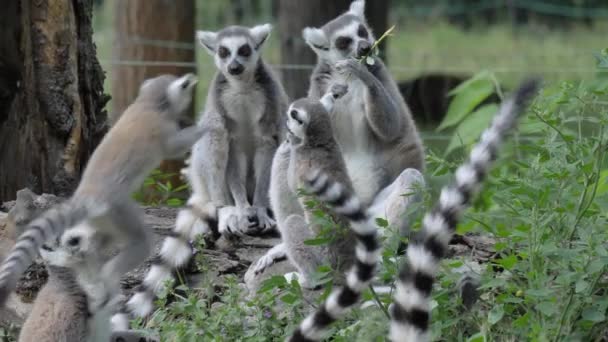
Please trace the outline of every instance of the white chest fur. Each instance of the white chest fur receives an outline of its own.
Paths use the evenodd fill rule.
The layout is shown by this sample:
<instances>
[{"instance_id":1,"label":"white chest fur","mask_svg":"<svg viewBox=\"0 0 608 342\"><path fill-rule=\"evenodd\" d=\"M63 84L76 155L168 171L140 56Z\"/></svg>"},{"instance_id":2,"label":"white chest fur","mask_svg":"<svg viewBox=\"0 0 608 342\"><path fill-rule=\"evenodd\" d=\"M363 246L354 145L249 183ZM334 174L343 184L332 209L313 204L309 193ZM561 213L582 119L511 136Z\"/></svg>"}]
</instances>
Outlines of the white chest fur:
<instances>
[{"instance_id":1,"label":"white chest fur","mask_svg":"<svg viewBox=\"0 0 608 342\"><path fill-rule=\"evenodd\" d=\"M266 104L264 95L261 89L254 87L231 87L226 90L221 99L227 114L236 124L237 134L244 134L257 133L259 130L258 123L265 111Z\"/></svg>"},{"instance_id":2,"label":"white chest fur","mask_svg":"<svg viewBox=\"0 0 608 342\"><path fill-rule=\"evenodd\" d=\"M336 102L332 115L334 134L341 148L348 172L357 196L366 204L371 202L379 190L381 179L380 167L382 166L376 151L372 150L373 144L369 143L370 133L366 113L365 102L367 98L367 89L360 80L348 80L349 88L348 93L341 99Z\"/></svg>"},{"instance_id":3,"label":"white chest fur","mask_svg":"<svg viewBox=\"0 0 608 342\"><path fill-rule=\"evenodd\" d=\"M341 99L337 100L332 115L333 125L335 136L345 154L353 151L360 151L365 150L367 146L367 122L365 114L365 102L367 90L364 84L358 80L348 82L349 88L347 94Z\"/></svg>"}]
</instances>

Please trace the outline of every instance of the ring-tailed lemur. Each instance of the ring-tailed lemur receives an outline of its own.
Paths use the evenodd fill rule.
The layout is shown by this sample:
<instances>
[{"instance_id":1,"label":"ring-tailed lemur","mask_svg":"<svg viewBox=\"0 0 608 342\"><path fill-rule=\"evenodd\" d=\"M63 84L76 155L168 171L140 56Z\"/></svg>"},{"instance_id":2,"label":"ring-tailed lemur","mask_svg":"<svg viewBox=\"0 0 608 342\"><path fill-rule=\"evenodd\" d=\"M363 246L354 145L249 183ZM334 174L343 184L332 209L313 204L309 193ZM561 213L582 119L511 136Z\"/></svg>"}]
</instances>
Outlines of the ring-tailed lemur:
<instances>
[{"instance_id":1,"label":"ring-tailed lemur","mask_svg":"<svg viewBox=\"0 0 608 342\"><path fill-rule=\"evenodd\" d=\"M32 310L21 329L19 337L19 342L44 342L67 341L106 342L113 338L110 326L110 316L117 308L119 297L120 289L104 288L104 282L97 270L110 258L108 242L112 242L84 223L66 231L63 236L42 246L40 253L49 273L49 279L35 299ZM141 333L130 331L121 333L139 341L149 341ZM68 243L62 244L62 239Z\"/></svg>"},{"instance_id":2,"label":"ring-tailed lemur","mask_svg":"<svg viewBox=\"0 0 608 342\"><path fill-rule=\"evenodd\" d=\"M262 263L279 255L286 255L298 271L298 276L302 286L314 288L314 284L310 281L312 275L321 264L328 262L335 269L342 272L349 268L354 262L353 254L356 236L349 232L341 236L338 231L328 246L306 246L305 241L311 239L320 231L310 210L304 210L306 199L295 197L298 189L304 187L310 175L318 169L328 174L331 179L339 180L340 184L328 188L314 189L331 197L331 204L349 209L351 205L358 207L357 198L348 198L348 203L332 202L345 193L351 194L353 191L339 147L334 138L329 113L337 100L347 93L347 86L335 84L321 100L301 99L294 102L287 112L287 126L289 146L283 145L274 160L273 171L278 172L272 176L271 200L277 212L278 225L283 242L269 251L258 263ZM336 208L338 223L348 224L353 218ZM246 276L247 283L255 274L250 271ZM328 176L324 174L319 181L326 181ZM252 269L256 270L257 263Z\"/></svg>"},{"instance_id":3,"label":"ring-tailed lemur","mask_svg":"<svg viewBox=\"0 0 608 342\"><path fill-rule=\"evenodd\" d=\"M204 113L198 123L210 132L193 147L187 174L195 198L221 206L229 206L218 216L219 234L230 236L268 232L276 226L269 204L268 189L270 178L270 165L281 136L281 115L287 107L287 96L279 81L262 60L261 50L271 31L271 24L250 27L230 26L218 32L198 31L197 38L204 48L213 56L218 71L210 86Z\"/></svg>"},{"instance_id":4,"label":"ring-tailed lemur","mask_svg":"<svg viewBox=\"0 0 608 342\"><path fill-rule=\"evenodd\" d=\"M391 310L390 340L408 342L415 341L420 342L429 341L430 306L432 285L440 262L447 252L449 243L462 213L469 205L472 197L480 186L497 154L504 137L514 126L518 116L538 90L539 84L538 80L530 80L523 83L515 92L512 98L503 103L489 128L482 134L481 139L472 149L468 161L457 169L454 184L443 188L436 207L424 217L422 229L417 236L409 245L407 251L407 258L400 272L394 297L395 302Z\"/></svg>"},{"instance_id":5,"label":"ring-tailed lemur","mask_svg":"<svg viewBox=\"0 0 608 342\"><path fill-rule=\"evenodd\" d=\"M179 78L169 75L160 76L143 82L137 97L107 134L91 156L78 187L72 197L65 202L47 211L29 224L27 230L21 235L0 269L0 304L4 304L8 296L15 287L20 275L31 263L44 243L63 235L64 230L83 222L110 238L120 251L97 271L105 282L118 282L121 276L141 263L151 250L151 233L146 229L140 216L142 211L131 198L131 194L139 187L148 173L164 159L177 157L183 154L203 135L205 128L199 126L180 129L177 123L191 103L193 87L197 80L192 73ZM70 242L61 240L62 246Z\"/></svg>"},{"instance_id":6,"label":"ring-tailed lemur","mask_svg":"<svg viewBox=\"0 0 608 342\"><path fill-rule=\"evenodd\" d=\"M367 56L376 41L366 21L364 13L365 1L358 0L352 2L348 11L327 23L321 28L308 27L303 30L304 39L317 55L318 59L317 65L311 77L309 97L320 98L333 83L346 83L349 88L348 94L336 102L331 117L335 136L342 151L348 172L356 193L364 205L369 206L373 217L386 217L393 227L404 227L403 236L409 232L405 214L409 199L401 195L411 190L402 188L403 184L402 179L407 177L404 173L409 168L422 172L424 168L424 150L409 109L400 93L396 84L382 61L376 57L371 57L373 64L361 63L355 59Z\"/></svg>"}]
</instances>

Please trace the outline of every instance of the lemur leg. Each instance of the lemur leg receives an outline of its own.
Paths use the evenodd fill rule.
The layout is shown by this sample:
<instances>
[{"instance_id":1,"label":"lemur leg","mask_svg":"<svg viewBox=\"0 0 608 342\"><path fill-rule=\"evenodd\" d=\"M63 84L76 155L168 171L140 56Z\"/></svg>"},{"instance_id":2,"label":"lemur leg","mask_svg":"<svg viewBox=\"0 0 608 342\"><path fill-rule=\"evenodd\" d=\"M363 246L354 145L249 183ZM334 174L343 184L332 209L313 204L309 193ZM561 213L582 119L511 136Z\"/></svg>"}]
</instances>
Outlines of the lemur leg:
<instances>
[{"instance_id":1,"label":"lemur leg","mask_svg":"<svg viewBox=\"0 0 608 342\"><path fill-rule=\"evenodd\" d=\"M411 218L408 212L408 208L417 203L421 202L422 198L420 190L425 186L424 176L416 169L408 168L403 171L390 185L385 188L377 195L369 209L372 217L377 217L386 218L390 226L399 228L401 236L407 236L409 233L410 222Z\"/></svg>"},{"instance_id":2,"label":"lemur leg","mask_svg":"<svg viewBox=\"0 0 608 342\"><path fill-rule=\"evenodd\" d=\"M116 279L117 282L124 274L138 266L151 254L153 243L152 232L147 229L143 221L143 214L138 206L132 202L125 202L114 205L110 211L110 222L117 230L118 235L122 240L122 245L119 253L108 261L102 268L101 273L104 279Z\"/></svg>"},{"instance_id":3,"label":"lemur leg","mask_svg":"<svg viewBox=\"0 0 608 342\"><path fill-rule=\"evenodd\" d=\"M269 193L271 167L275 151L277 147L275 139L264 137L257 148L254 158L254 168L256 184L254 193L253 204L256 210L257 219L257 227L262 234L272 229L276 228L276 221L271 217Z\"/></svg>"},{"instance_id":4,"label":"lemur leg","mask_svg":"<svg viewBox=\"0 0 608 342\"><path fill-rule=\"evenodd\" d=\"M219 228L225 227L229 228L219 232L223 234L227 233L230 234L242 235L257 225L257 220L256 211L251 206L247 196L247 188L246 184L248 171L248 164L247 155L234 147L230 154L227 173L228 181L228 187L232 195L236 208L233 213L237 217L219 215ZM220 222L225 216L229 221L227 222Z\"/></svg>"},{"instance_id":5,"label":"lemur leg","mask_svg":"<svg viewBox=\"0 0 608 342\"><path fill-rule=\"evenodd\" d=\"M285 227L282 231L282 239L285 245L288 258L293 265L298 271L298 278L302 287L309 288L313 288L316 286L312 282L311 276L315 273L319 266L323 265L326 260L327 250L321 246L311 246L304 243L307 240L313 239L314 235L310 229L308 224L302 215L290 215L284 222Z\"/></svg>"},{"instance_id":6,"label":"lemur leg","mask_svg":"<svg viewBox=\"0 0 608 342\"><path fill-rule=\"evenodd\" d=\"M190 181L194 192L198 194L204 193L208 195L208 200L212 202L216 205L232 205L227 186L226 176L229 153L229 141L227 131L222 127L216 127L211 129L194 145L191 159L190 176Z\"/></svg>"},{"instance_id":7,"label":"lemur leg","mask_svg":"<svg viewBox=\"0 0 608 342\"><path fill-rule=\"evenodd\" d=\"M250 270L255 275L262 273L269 267L275 263L283 260L288 257L288 249L285 243L281 243L276 245L267 251L266 254L259 259L253 264L251 265Z\"/></svg>"},{"instance_id":8,"label":"lemur leg","mask_svg":"<svg viewBox=\"0 0 608 342\"><path fill-rule=\"evenodd\" d=\"M398 104L392 99L384 85L368 70L366 66L353 59L349 59L338 62L334 67L338 73L348 77L353 76L359 79L367 86L368 92L367 91L366 111L368 122L372 130L383 140L390 141L402 134L405 122Z\"/></svg>"}]
</instances>

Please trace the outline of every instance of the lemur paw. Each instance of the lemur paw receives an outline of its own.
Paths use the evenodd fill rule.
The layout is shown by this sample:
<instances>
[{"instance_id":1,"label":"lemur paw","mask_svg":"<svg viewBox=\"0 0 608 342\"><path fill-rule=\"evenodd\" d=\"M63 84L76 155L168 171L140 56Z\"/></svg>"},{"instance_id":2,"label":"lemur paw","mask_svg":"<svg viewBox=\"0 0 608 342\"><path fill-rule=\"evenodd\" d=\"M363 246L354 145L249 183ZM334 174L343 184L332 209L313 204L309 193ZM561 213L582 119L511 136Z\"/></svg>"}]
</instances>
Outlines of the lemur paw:
<instances>
[{"instance_id":1,"label":"lemur paw","mask_svg":"<svg viewBox=\"0 0 608 342\"><path fill-rule=\"evenodd\" d=\"M266 269L275 263L275 261L273 257L267 254L265 254L256 261L250 268L256 276L257 275L263 273Z\"/></svg>"},{"instance_id":2,"label":"lemur paw","mask_svg":"<svg viewBox=\"0 0 608 342\"><path fill-rule=\"evenodd\" d=\"M348 87L346 84L336 83L331 86L330 91L334 99L338 99L344 96L348 91Z\"/></svg>"},{"instance_id":3,"label":"lemur paw","mask_svg":"<svg viewBox=\"0 0 608 342\"><path fill-rule=\"evenodd\" d=\"M225 207L220 209L218 213L218 229L219 233L223 236L229 237L242 236L243 232L241 227L243 224L243 216L239 208L231 206L232 207Z\"/></svg>"},{"instance_id":4,"label":"lemur paw","mask_svg":"<svg viewBox=\"0 0 608 342\"><path fill-rule=\"evenodd\" d=\"M257 235L265 233L272 229L276 226L276 223L272 216L270 209L263 207L250 207L242 209L242 216L240 220L240 225L241 233L249 235Z\"/></svg>"},{"instance_id":5,"label":"lemur paw","mask_svg":"<svg viewBox=\"0 0 608 342\"><path fill-rule=\"evenodd\" d=\"M362 77L363 73L367 71L364 66L355 59L350 58L348 59L342 60L335 63L334 68L337 73L343 76L347 77L351 76L356 77Z\"/></svg>"}]
</instances>

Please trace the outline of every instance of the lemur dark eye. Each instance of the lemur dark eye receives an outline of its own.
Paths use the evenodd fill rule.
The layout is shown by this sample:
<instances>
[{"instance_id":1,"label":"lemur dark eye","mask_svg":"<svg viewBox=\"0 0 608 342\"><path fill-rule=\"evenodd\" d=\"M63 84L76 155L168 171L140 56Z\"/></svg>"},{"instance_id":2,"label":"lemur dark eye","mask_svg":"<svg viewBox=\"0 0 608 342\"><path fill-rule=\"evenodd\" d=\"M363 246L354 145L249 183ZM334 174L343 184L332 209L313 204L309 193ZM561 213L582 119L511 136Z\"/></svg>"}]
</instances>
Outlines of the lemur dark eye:
<instances>
[{"instance_id":1,"label":"lemur dark eye","mask_svg":"<svg viewBox=\"0 0 608 342\"><path fill-rule=\"evenodd\" d=\"M360 25L357 33L359 37L364 38L368 38L369 35L367 29L362 25Z\"/></svg>"},{"instance_id":2,"label":"lemur dark eye","mask_svg":"<svg viewBox=\"0 0 608 342\"><path fill-rule=\"evenodd\" d=\"M182 82L180 87L182 88L180 89L186 89L190 83L189 80L186 80Z\"/></svg>"},{"instance_id":3,"label":"lemur dark eye","mask_svg":"<svg viewBox=\"0 0 608 342\"><path fill-rule=\"evenodd\" d=\"M292 110L290 113L291 118L293 119L300 124L304 123L303 122L298 116L299 113L295 110Z\"/></svg>"},{"instance_id":4,"label":"lemur dark eye","mask_svg":"<svg viewBox=\"0 0 608 342\"><path fill-rule=\"evenodd\" d=\"M80 237L72 237L67 241L67 245L71 247L75 247L75 246L79 245L80 241Z\"/></svg>"},{"instance_id":5,"label":"lemur dark eye","mask_svg":"<svg viewBox=\"0 0 608 342\"><path fill-rule=\"evenodd\" d=\"M247 44L245 44L240 47L237 53L239 54L237 55L244 57L248 57L250 56L252 52L251 47Z\"/></svg>"},{"instance_id":6,"label":"lemur dark eye","mask_svg":"<svg viewBox=\"0 0 608 342\"><path fill-rule=\"evenodd\" d=\"M296 120L300 119L297 117L298 113L296 110L292 110L290 113L291 118L295 120Z\"/></svg>"},{"instance_id":7,"label":"lemur dark eye","mask_svg":"<svg viewBox=\"0 0 608 342\"><path fill-rule=\"evenodd\" d=\"M349 48L349 47L353 41L352 38L348 37L338 37L335 41L335 45L337 49L341 50L345 50Z\"/></svg>"},{"instance_id":8,"label":"lemur dark eye","mask_svg":"<svg viewBox=\"0 0 608 342\"><path fill-rule=\"evenodd\" d=\"M230 53L229 49L223 46L220 46L218 50L218 53L219 57L223 59L229 56L230 54Z\"/></svg>"}]
</instances>

